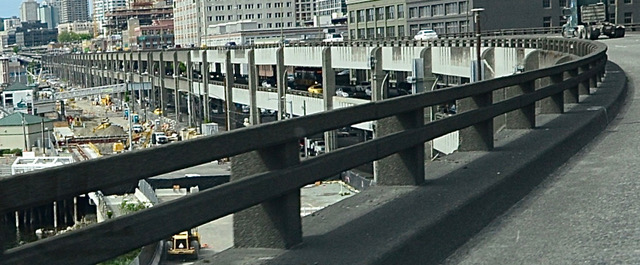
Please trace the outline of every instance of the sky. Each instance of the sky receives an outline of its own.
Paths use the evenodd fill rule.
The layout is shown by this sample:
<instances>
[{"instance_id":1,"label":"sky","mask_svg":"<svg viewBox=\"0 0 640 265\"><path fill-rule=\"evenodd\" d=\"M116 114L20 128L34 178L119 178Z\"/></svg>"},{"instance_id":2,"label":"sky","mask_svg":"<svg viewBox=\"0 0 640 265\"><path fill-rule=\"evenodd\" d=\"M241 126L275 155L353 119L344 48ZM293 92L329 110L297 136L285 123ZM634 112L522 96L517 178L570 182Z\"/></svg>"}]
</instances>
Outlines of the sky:
<instances>
[{"instance_id":1,"label":"sky","mask_svg":"<svg viewBox=\"0 0 640 265\"><path fill-rule=\"evenodd\" d=\"M4 17L3 18L15 16L19 17L19 13L20 13L19 9L21 4L24 0L0 0L0 17Z\"/></svg>"}]
</instances>

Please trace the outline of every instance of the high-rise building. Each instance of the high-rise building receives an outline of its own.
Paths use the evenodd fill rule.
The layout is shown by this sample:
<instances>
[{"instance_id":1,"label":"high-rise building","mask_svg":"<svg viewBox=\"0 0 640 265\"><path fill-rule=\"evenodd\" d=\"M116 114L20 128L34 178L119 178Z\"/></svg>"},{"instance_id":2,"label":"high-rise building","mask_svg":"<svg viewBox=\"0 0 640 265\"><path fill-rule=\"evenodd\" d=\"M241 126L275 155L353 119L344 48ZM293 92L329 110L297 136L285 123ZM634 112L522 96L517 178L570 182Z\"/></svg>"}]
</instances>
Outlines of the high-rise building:
<instances>
[{"instance_id":1,"label":"high-rise building","mask_svg":"<svg viewBox=\"0 0 640 265\"><path fill-rule=\"evenodd\" d=\"M89 21L88 4L87 0L60 0L60 23L64 23L80 21Z\"/></svg>"},{"instance_id":2,"label":"high-rise building","mask_svg":"<svg viewBox=\"0 0 640 265\"><path fill-rule=\"evenodd\" d=\"M105 14L113 11L118 9L127 8L127 0L93 0L93 19L99 33L102 34L106 33L104 28L105 20Z\"/></svg>"},{"instance_id":3,"label":"high-rise building","mask_svg":"<svg viewBox=\"0 0 640 265\"><path fill-rule=\"evenodd\" d=\"M175 44L188 45L192 44L197 45L201 45L201 38L203 30L202 23L202 17L200 14L205 15L200 12L203 0L175 0L173 9L174 17L174 24Z\"/></svg>"},{"instance_id":4,"label":"high-rise building","mask_svg":"<svg viewBox=\"0 0 640 265\"><path fill-rule=\"evenodd\" d=\"M43 1L41 5L38 9L38 17L41 22L46 23L49 29L52 29L56 28L59 23L59 9L50 5L45 1Z\"/></svg>"},{"instance_id":5,"label":"high-rise building","mask_svg":"<svg viewBox=\"0 0 640 265\"><path fill-rule=\"evenodd\" d=\"M4 25L4 30L6 31L15 30L16 28L21 26L21 22L19 18L15 17L6 19L3 21Z\"/></svg>"},{"instance_id":6,"label":"high-rise building","mask_svg":"<svg viewBox=\"0 0 640 265\"><path fill-rule=\"evenodd\" d=\"M39 4L34 0L25 0L27 1L23 2L20 8L20 18L22 22L33 22L38 21L38 12Z\"/></svg>"}]
</instances>

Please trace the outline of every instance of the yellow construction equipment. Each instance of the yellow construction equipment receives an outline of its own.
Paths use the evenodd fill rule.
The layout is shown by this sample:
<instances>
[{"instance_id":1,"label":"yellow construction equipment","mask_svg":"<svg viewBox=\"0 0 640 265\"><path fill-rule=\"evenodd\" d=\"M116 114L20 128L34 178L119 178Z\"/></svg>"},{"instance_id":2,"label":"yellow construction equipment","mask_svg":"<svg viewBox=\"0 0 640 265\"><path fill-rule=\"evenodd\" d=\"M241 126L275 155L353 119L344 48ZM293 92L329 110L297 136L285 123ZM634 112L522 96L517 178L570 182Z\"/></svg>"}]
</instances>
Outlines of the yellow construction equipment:
<instances>
[{"instance_id":1,"label":"yellow construction equipment","mask_svg":"<svg viewBox=\"0 0 640 265\"><path fill-rule=\"evenodd\" d=\"M113 152L116 153L120 153L124 151L124 144L122 142L118 142L113 144Z\"/></svg>"},{"instance_id":2,"label":"yellow construction equipment","mask_svg":"<svg viewBox=\"0 0 640 265\"><path fill-rule=\"evenodd\" d=\"M111 124L108 118L106 118L102 120L101 124L97 125L99 126L94 127L93 131L95 134L95 132L109 127Z\"/></svg>"},{"instance_id":3,"label":"yellow construction equipment","mask_svg":"<svg viewBox=\"0 0 640 265\"><path fill-rule=\"evenodd\" d=\"M199 254L200 248L200 237L196 227L187 231L184 231L178 234L173 235L166 243L165 245L168 255L188 255L197 260Z\"/></svg>"},{"instance_id":4,"label":"yellow construction equipment","mask_svg":"<svg viewBox=\"0 0 640 265\"><path fill-rule=\"evenodd\" d=\"M110 95L106 94L108 95L106 95L100 99L102 100L100 101L101 105L108 106L111 104L111 100Z\"/></svg>"}]
</instances>

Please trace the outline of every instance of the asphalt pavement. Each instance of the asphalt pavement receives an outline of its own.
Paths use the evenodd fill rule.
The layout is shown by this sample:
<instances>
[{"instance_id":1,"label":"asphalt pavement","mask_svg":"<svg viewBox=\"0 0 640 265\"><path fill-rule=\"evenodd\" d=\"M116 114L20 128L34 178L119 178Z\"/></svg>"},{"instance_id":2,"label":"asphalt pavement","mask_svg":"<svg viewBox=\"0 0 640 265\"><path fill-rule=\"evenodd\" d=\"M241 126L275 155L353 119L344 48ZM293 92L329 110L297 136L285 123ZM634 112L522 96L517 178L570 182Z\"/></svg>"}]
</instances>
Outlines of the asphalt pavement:
<instances>
[{"instance_id":1,"label":"asphalt pavement","mask_svg":"<svg viewBox=\"0 0 640 265\"><path fill-rule=\"evenodd\" d=\"M640 35L628 34L622 39L600 39L609 47L609 59L619 65L627 75L629 80L627 100L619 113L609 125L607 129L526 197L469 241L445 262L445 264L640 264L640 163L638 133L640 129L640 101L634 87L639 87L640 67Z\"/></svg>"}]
</instances>

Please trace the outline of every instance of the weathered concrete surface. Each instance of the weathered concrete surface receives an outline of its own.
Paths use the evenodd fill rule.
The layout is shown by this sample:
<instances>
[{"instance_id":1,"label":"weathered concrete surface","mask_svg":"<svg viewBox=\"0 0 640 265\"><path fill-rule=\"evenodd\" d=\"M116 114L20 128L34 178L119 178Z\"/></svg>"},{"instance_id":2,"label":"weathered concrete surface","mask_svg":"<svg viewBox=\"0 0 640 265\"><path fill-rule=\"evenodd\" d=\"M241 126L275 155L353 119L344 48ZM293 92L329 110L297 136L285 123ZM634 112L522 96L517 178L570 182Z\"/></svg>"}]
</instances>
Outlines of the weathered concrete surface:
<instances>
[{"instance_id":1,"label":"weathered concrete surface","mask_svg":"<svg viewBox=\"0 0 640 265\"><path fill-rule=\"evenodd\" d=\"M440 263L470 238L520 199L591 140L603 131L616 114L626 95L626 80L623 72L614 64L609 63L607 76L601 86L579 104L567 106L566 114L549 114L536 117L538 126L532 130L504 131L496 135L495 151L489 152L473 152L457 153L427 165L428 184L422 186L374 187L351 198L303 219L303 243L292 250L256 249L234 249L226 251L210 259L199 261L198 264L433 264Z\"/></svg>"},{"instance_id":2,"label":"weathered concrete surface","mask_svg":"<svg viewBox=\"0 0 640 265\"><path fill-rule=\"evenodd\" d=\"M505 214L488 226L447 260L446 264L640 264L640 211L638 205L640 201L640 166L638 132L640 128L640 104L634 89L639 83L636 77L640 75L639 62L627 58L637 58L639 51L629 48L637 46L639 35L628 35L623 39L602 39L610 48L608 53L611 60L618 63L630 78L629 94L626 101L620 103L622 109L618 115L610 114L608 118L613 120L607 129L560 169ZM607 81L622 73L612 73L604 79Z\"/></svg>"}]
</instances>

